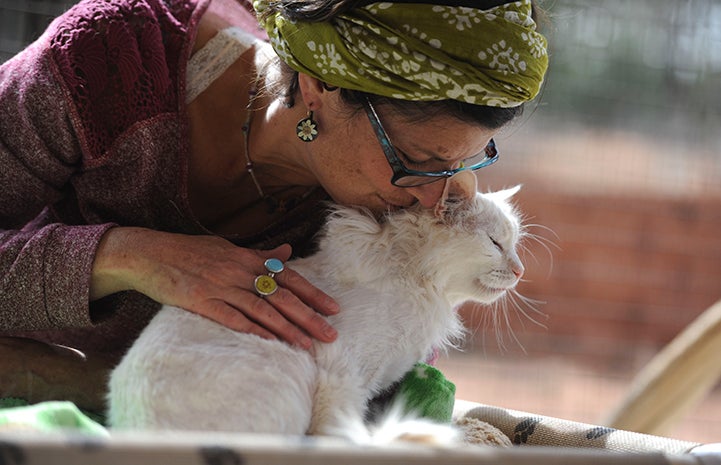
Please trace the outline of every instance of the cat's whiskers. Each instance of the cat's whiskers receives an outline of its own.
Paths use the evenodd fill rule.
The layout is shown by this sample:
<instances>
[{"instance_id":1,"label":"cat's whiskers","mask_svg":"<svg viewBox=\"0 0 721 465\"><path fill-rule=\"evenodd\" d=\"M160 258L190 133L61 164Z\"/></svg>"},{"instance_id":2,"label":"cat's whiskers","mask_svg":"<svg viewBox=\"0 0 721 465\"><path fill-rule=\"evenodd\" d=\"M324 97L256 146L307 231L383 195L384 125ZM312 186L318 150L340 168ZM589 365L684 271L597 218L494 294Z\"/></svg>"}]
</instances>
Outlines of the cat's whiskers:
<instances>
[{"instance_id":1,"label":"cat's whiskers","mask_svg":"<svg viewBox=\"0 0 721 465\"><path fill-rule=\"evenodd\" d=\"M549 269L548 274L550 274L553 268L553 253L551 248L561 251L560 246L555 242L561 239L551 228L538 224L524 224L521 233L521 239L519 242L518 246L524 253L532 258L536 264L541 264L527 243L530 241L537 244L545 250L549 258ZM541 229L553 235L555 239L555 241L541 234L533 233L528 230L531 228L536 228Z\"/></svg>"},{"instance_id":2,"label":"cat's whiskers","mask_svg":"<svg viewBox=\"0 0 721 465\"><path fill-rule=\"evenodd\" d=\"M513 302L509 296L498 303L498 305L494 307L493 311L499 313L503 316L504 330L518 346L524 354L527 354L525 347L517 336L513 328L508 307L509 301ZM507 351L505 344L505 340L500 325L494 328L497 343L502 351ZM522 321L520 325L523 325Z\"/></svg>"},{"instance_id":3,"label":"cat's whiskers","mask_svg":"<svg viewBox=\"0 0 721 465\"><path fill-rule=\"evenodd\" d=\"M547 320L550 317L546 313L541 311L538 306L546 304L546 302L528 297L523 295L514 289L508 294L508 299L513 305L517 314L523 315L527 319L536 325L547 330L548 328L545 324L535 319L538 317L542 317ZM519 318L519 320L523 325L523 320ZM531 313L536 314L535 318Z\"/></svg>"},{"instance_id":4,"label":"cat's whiskers","mask_svg":"<svg viewBox=\"0 0 721 465\"><path fill-rule=\"evenodd\" d=\"M547 329L547 326L539 320L539 316L547 320L548 315L540 310L539 306L546 302L524 296L517 289L513 288L507 290L501 297L490 305L476 304L470 310L477 311L482 312L481 324L470 332L474 339L478 331L482 329L482 344L485 352L486 339L486 330L492 330L498 347L503 353L508 351L507 341L511 340L526 354L525 348L515 332L512 315L515 314L518 321L522 328L525 328L525 319L542 328Z\"/></svg>"},{"instance_id":5,"label":"cat's whiskers","mask_svg":"<svg viewBox=\"0 0 721 465\"><path fill-rule=\"evenodd\" d=\"M495 302L489 306L482 307L479 305L473 308L474 310L483 312L480 326L475 329L473 336L475 337L478 330L482 330L481 343L485 354L486 348L486 337L488 330L493 332L497 346L501 352L507 352L508 348L506 342L508 338L515 342L522 351L526 353L524 346L514 332L510 317L510 313L508 309L508 300L504 298Z\"/></svg>"}]
</instances>

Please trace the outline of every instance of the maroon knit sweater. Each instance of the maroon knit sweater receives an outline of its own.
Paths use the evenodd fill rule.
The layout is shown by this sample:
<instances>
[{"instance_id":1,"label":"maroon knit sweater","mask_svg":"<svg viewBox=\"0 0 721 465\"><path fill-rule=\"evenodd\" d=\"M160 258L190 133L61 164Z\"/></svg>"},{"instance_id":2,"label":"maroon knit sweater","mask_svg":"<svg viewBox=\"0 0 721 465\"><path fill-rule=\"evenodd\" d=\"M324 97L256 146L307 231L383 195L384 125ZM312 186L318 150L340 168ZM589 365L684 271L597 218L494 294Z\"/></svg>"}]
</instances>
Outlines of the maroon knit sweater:
<instances>
[{"instance_id":1,"label":"maroon knit sweater","mask_svg":"<svg viewBox=\"0 0 721 465\"><path fill-rule=\"evenodd\" d=\"M25 334L87 350L121 351L147 323L160 305L135 292L119 293L89 304L89 281L94 254L102 234L115 225L136 226L190 234L210 234L192 215L187 198L188 122L185 110L185 72L199 20L210 0L84 0L53 22L41 38L0 67L0 278L0 333ZM269 247L301 237L305 240L317 229L318 217L309 218L305 208L281 223L237 243L246 246ZM257 32L254 18L249 13L247 26Z\"/></svg>"}]
</instances>

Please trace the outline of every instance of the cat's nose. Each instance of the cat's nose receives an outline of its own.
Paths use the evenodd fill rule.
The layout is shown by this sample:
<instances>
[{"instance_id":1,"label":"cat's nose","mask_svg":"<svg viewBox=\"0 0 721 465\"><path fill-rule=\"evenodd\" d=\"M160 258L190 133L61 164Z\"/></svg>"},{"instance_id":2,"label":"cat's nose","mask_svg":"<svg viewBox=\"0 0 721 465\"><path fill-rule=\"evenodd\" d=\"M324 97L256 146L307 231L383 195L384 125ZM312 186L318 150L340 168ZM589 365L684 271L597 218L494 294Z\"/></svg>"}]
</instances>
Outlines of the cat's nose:
<instances>
[{"instance_id":1,"label":"cat's nose","mask_svg":"<svg viewBox=\"0 0 721 465\"><path fill-rule=\"evenodd\" d=\"M513 274L515 275L517 279L520 279L524 273L525 270L523 266L519 263L519 264L513 266L512 269Z\"/></svg>"}]
</instances>

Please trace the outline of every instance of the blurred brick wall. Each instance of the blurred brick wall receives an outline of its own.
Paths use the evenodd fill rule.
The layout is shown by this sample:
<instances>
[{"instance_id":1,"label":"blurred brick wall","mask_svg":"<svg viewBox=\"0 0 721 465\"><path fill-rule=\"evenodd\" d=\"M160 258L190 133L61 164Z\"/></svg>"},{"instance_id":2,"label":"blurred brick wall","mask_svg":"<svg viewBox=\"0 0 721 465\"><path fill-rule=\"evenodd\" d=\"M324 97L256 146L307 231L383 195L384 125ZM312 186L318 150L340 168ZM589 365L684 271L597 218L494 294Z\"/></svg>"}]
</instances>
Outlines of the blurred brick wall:
<instances>
[{"instance_id":1,"label":"blurred brick wall","mask_svg":"<svg viewBox=\"0 0 721 465\"><path fill-rule=\"evenodd\" d=\"M543 225L553 230L558 237L534 227L530 230L552 240L560 249L552 248L552 266L547 252L531 241L527 243L536 259L526 256L527 274L518 289L523 295L546 302L538 307L548 318L531 315L548 327L543 328L514 315L512 325L519 340L529 355L567 355L604 369L629 369L642 364L650 355L668 342L698 315L721 297L721 198L672 199L657 197L563 194L523 188L517 199L529 222ZM492 351L496 343L487 331L478 330L472 343ZM474 328L482 324L482 310L464 309L462 313L469 327ZM519 350L511 343L509 351Z\"/></svg>"}]
</instances>

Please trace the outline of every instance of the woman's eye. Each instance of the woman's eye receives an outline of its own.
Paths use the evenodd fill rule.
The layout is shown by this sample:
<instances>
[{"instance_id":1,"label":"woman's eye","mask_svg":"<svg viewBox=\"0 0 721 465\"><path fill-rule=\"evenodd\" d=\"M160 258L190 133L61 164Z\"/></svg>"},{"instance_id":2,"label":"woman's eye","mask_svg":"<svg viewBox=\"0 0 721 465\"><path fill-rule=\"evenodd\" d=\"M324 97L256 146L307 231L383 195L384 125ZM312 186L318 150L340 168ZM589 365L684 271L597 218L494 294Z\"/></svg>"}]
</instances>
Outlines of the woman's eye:
<instances>
[{"instance_id":1,"label":"woman's eye","mask_svg":"<svg viewBox=\"0 0 721 465\"><path fill-rule=\"evenodd\" d=\"M425 158L419 159L410 156L406 153L396 148L396 152L399 156L406 167L410 168L414 168L420 171L428 171L430 172L443 171L456 168L456 165L451 165L450 162L440 161L434 158Z\"/></svg>"},{"instance_id":2,"label":"woman's eye","mask_svg":"<svg viewBox=\"0 0 721 465\"><path fill-rule=\"evenodd\" d=\"M416 160L410 157L408 154L397 148L395 148L396 152L398 153L404 164L420 166L427 162L429 160Z\"/></svg>"}]
</instances>

